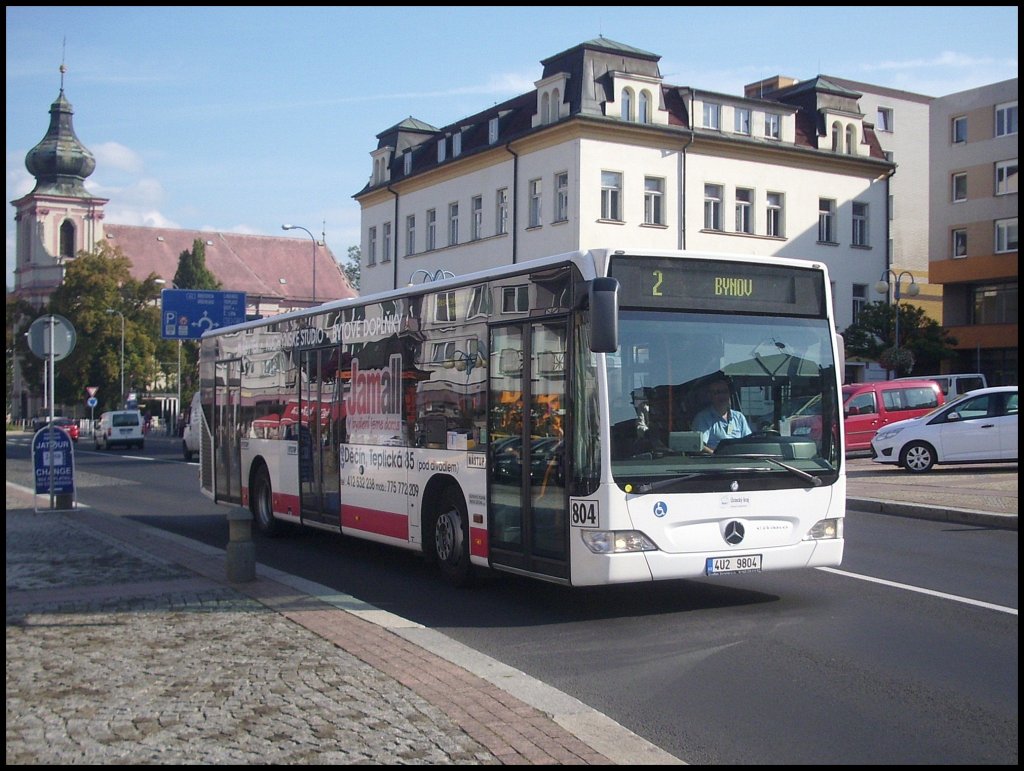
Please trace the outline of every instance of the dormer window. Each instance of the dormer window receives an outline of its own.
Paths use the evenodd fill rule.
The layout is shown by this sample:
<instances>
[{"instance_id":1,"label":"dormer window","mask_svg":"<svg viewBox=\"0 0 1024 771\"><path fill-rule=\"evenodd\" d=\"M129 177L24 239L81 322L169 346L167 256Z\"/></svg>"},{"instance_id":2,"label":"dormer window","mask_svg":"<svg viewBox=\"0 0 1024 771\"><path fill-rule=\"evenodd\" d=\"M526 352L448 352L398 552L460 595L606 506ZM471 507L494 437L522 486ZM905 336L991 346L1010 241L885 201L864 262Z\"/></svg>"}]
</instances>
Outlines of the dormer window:
<instances>
[{"instance_id":1,"label":"dormer window","mask_svg":"<svg viewBox=\"0 0 1024 771\"><path fill-rule=\"evenodd\" d=\"M832 125L831 129L832 137L832 151L836 153L842 153L842 140L843 136L842 131L842 126L839 121L835 121Z\"/></svg>"},{"instance_id":2,"label":"dormer window","mask_svg":"<svg viewBox=\"0 0 1024 771\"><path fill-rule=\"evenodd\" d=\"M551 121L553 122L558 120L560 116L560 108L561 98L559 89L555 88L552 92L551 99Z\"/></svg>"},{"instance_id":3,"label":"dormer window","mask_svg":"<svg viewBox=\"0 0 1024 771\"><path fill-rule=\"evenodd\" d=\"M453 149L452 157L457 157L461 155L462 149L462 135L461 131L453 135L452 139Z\"/></svg>"},{"instance_id":4,"label":"dormer window","mask_svg":"<svg viewBox=\"0 0 1024 771\"><path fill-rule=\"evenodd\" d=\"M647 124L651 122L651 109L650 105L651 99L650 93L646 90L642 90L639 95L638 114L638 123Z\"/></svg>"},{"instance_id":5,"label":"dormer window","mask_svg":"<svg viewBox=\"0 0 1024 771\"><path fill-rule=\"evenodd\" d=\"M489 144L493 144L497 142L499 134L499 117L494 117L489 120L488 129L488 140Z\"/></svg>"},{"instance_id":6,"label":"dormer window","mask_svg":"<svg viewBox=\"0 0 1024 771\"><path fill-rule=\"evenodd\" d=\"M447 139L443 138L438 141L437 146L437 159L438 163L444 162L446 159L446 140Z\"/></svg>"},{"instance_id":7,"label":"dormer window","mask_svg":"<svg viewBox=\"0 0 1024 771\"><path fill-rule=\"evenodd\" d=\"M703 127L719 131L720 127L721 107L719 104L706 102L703 106Z\"/></svg>"},{"instance_id":8,"label":"dormer window","mask_svg":"<svg viewBox=\"0 0 1024 771\"><path fill-rule=\"evenodd\" d=\"M541 101L541 124L545 125L550 122L550 95L546 92L542 94Z\"/></svg>"},{"instance_id":9,"label":"dormer window","mask_svg":"<svg viewBox=\"0 0 1024 771\"><path fill-rule=\"evenodd\" d=\"M773 113L765 113L765 129L764 134L767 139L781 139L781 116Z\"/></svg>"},{"instance_id":10,"label":"dormer window","mask_svg":"<svg viewBox=\"0 0 1024 771\"><path fill-rule=\"evenodd\" d=\"M633 111L633 94L631 89L625 87L621 94L621 119L624 121L632 121Z\"/></svg>"},{"instance_id":11,"label":"dormer window","mask_svg":"<svg viewBox=\"0 0 1024 771\"><path fill-rule=\"evenodd\" d=\"M412 167L412 151L410 150L404 154L403 161L403 173L407 176L411 173Z\"/></svg>"},{"instance_id":12,"label":"dormer window","mask_svg":"<svg viewBox=\"0 0 1024 771\"><path fill-rule=\"evenodd\" d=\"M856 133L855 127L850 123L846 128L846 153L850 155L855 155L857 150Z\"/></svg>"}]
</instances>

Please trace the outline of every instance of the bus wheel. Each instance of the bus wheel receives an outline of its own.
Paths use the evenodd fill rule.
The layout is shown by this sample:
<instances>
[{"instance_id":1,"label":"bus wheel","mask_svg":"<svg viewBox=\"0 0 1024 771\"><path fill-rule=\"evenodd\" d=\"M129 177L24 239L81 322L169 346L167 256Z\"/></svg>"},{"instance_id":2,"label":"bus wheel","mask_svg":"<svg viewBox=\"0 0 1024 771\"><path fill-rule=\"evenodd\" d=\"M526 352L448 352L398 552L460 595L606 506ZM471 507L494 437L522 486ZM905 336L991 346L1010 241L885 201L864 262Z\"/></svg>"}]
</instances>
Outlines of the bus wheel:
<instances>
[{"instance_id":1,"label":"bus wheel","mask_svg":"<svg viewBox=\"0 0 1024 771\"><path fill-rule=\"evenodd\" d=\"M468 517L460 495L453 491L448 491L443 496L439 513L434 523L434 543L436 556L441 573L450 584L461 587L469 584L471 579L471 569L469 551Z\"/></svg>"},{"instance_id":2,"label":"bus wheel","mask_svg":"<svg viewBox=\"0 0 1024 771\"><path fill-rule=\"evenodd\" d=\"M266 467L261 465L255 475L252 492L251 507L258 529L267 536L273 536L279 533L281 524L273 517L272 499L272 487L269 473Z\"/></svg>"}]
</instances>

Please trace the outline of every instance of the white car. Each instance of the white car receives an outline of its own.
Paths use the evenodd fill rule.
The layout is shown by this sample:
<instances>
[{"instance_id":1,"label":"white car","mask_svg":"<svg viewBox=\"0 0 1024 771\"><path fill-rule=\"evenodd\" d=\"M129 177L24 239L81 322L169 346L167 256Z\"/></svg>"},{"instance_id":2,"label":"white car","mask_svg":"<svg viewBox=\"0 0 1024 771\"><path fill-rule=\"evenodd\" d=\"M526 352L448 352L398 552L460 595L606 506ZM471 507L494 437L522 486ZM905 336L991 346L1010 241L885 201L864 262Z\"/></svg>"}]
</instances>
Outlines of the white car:
<instances>
[{"instance_id":1,"label":"white car","mask_svg":"<svg viewBox=\"0 0 1024 771\"><path fill-rule=\"evenodd\" d=\"M929 471L935 464L1018 462L1018 386L998 386L973 390L923 416L893 423L878 431L871 442L872 460L878 463L898 465L910 472L919 473Z\"/></svg>"}]
</instances>

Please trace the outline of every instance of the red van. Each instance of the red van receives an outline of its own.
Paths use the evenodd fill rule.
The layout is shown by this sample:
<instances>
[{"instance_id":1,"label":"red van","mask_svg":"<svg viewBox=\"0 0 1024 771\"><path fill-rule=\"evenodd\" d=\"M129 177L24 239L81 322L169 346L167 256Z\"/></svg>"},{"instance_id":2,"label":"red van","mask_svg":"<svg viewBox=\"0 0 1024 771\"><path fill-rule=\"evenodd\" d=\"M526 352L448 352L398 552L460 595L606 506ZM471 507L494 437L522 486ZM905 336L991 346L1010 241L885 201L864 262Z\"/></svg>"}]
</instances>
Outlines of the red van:
<instances>
[{"instance_id":1,"label":"red van","mask_svg":"<svg viewBox=\"0 0 1024 771\"><path fill-rule=\"evenodd\" d=\"M943 404L945 400L939 384L931 380L894 380L846 385L842 388L847 452L870 450L872 439L877 431L890 423L920 416Z\"/></svg>"},{"instance_id":2,"label":"red van","mask_svg":"<svg viewBox=\"0 0 1024 771\"><path fill-rule=\"evenodd\" d=\"M890 423L923 415L935 408L944 404L945 400L940 385L933 380L895 380L867 383L848 384L842 387L842 393L847 453L871 450L871 441L877 431ZM821 435L821 413L820 397L816 397L795 411L790 419L788 428L792 435L818 440Z\"/></svg>"}]
</instances>

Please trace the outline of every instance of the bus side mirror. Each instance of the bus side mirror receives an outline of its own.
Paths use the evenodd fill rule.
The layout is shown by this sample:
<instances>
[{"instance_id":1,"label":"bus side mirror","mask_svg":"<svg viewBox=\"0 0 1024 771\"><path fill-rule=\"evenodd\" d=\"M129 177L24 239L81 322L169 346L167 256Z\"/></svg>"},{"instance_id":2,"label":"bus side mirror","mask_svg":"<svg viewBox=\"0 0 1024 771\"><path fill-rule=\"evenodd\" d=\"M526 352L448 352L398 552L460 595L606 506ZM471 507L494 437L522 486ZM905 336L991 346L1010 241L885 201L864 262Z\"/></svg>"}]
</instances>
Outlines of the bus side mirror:
<instances>
[{"instance_id":1,"label":"bus side mirror","mask_svg":"<svg viewBox=\"0 0 1024 771\"><path fill-rule=\"evenodd\" d=\"M618 350L618 297L619 283L617 279L609 277L598 277L591 281L589 287L589 301L591 325L590 347L593 352L613 353Z\"/></svg>"}]
</instances>

